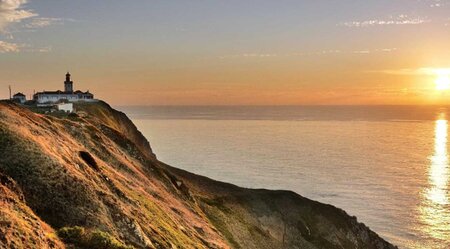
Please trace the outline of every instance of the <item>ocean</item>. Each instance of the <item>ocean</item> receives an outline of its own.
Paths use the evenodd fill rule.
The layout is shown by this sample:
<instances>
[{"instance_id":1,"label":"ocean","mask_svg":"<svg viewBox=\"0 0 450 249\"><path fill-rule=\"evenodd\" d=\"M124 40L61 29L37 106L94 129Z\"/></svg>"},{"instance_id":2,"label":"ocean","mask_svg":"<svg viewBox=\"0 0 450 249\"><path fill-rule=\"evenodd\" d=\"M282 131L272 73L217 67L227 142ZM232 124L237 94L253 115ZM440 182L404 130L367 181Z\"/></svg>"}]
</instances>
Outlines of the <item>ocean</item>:
<instances>
[{"instance_id":1,"label":"ocean","mask_svg":"<svg viewBox=\"0 0 450 249\"><path fill-rule=\"evenodd\" d=\"M149 140L154 151L159 159L171 165L218 180L232 183L243 187L292 190L305 197L342 208L349 214L356 217L384 238L402 248L415 249L423 248L442 249L450 248L450 196L449 189L448 116L450 119L450 107L426 106L308 106L206 107L196 106L192 107L118 107L126 113Z\"/></svg>"}]
</instances>

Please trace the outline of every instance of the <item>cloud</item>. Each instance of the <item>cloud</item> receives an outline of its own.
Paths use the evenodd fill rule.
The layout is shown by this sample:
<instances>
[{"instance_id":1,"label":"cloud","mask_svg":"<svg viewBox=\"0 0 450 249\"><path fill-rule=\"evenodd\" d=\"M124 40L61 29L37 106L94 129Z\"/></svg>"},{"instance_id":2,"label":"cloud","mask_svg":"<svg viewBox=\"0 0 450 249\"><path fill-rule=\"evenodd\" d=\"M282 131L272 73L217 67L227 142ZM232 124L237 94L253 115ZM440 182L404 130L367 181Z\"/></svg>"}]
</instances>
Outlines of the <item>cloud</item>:
<instances>
[{"instance_id":1,"label":"cloud","mask_svg":"<svg viewBox=\"0 0 450 249\"><path fill-rule=\"evenodd\" d=\"M397 75L450 75L450 68L431 68L425 67L423 68L418 68L416 69L412 68L408 68L392 70L385 70L371 71L367 71L370 73L379 73Z\"/></svg>"},{"instance_id":2,"label":"cloud","mask_svg":"<svg viewBox=\"0 0 450 249\"><path fill-rule=\"evenodd\" d=\"M419 17L412 18L407 15L402 14L395 17L391 17L387 19L383 20L377 19L361 21L357 21L343 22L338 24L338 26L350 27L351 28L362 28L374 26L398 25L415 25L422 24L430 22L429 18Z\"/></svg>"},{"instance_id":3,"label":"cloud","mask_svg":"<svg viewBox=\"0 0 450 249\"><path fill-rule=\"evenodd\" d=\"M26 7L29 0L0 0L0 53L17 52L33 52L44 53L51 52L52 50L51 46L41 47L35 47L29 44L20 43L15 40L13 33L24 32L33 32L37 29L53 25L62 25L66 21L76 21L72 19L45 17L39 17L39 15L32 10ZM9 42L2 41L1 38L9 40ZM20 25L14 25L14 30L12 26L17 23L23 23Z\"/></svg>"},{"instance_id":4,"label":"cloud","mask_svg":"<svg viewBox=\"0 0 450 249\"><path fill-rule=\"evenodd\" d=\"M361 50L359 51L353 51L353 53L358 54L369 54L372 52L369 50Z\"/></svg>"},{"instance_id":5,"label":"cloud","mask_svg":"<svg viewBox=\"0 0 450 249\"><path fill-rule=\"evenodd\" d=\"M244 54L226 55L218 57L221 59L232 58L237 58L241 57L248 58L262 58L277 57L281 55L277 54L271 54L265 53L267 54L253 53L242 53Z\"/></svg>"},{"instance_id":6,"label":"cloud","mask_svg":"<svg viewBox=\"0 0 450 249\"><path fill-rule=\"evenodd\" d=\"M421 68L417 70L417 73L423 75L450 75L450 68Z\"/></svg>"},{"instance_id":7,"label":"cloud","mask_svg":"<svg viewBox=\"0 0 450 249\"><path fill-rule=\"evenodd\" d=\"M248 58L268 58L266 59L277 57L290 57L313 56L320 56L331 55L348 54L363 55L375 53L390 53L395 52L399 49L395 48L381 48L383 49L378 49L356 50L327 50L307 52L301 52L284 54L280 53L248 53L229 55L225 55L219 56L219 59Z\"/></svg>"},{"instance_id":8,"label":"cloud","mask_svg":"<svg viewBox=\"0 0 450 249\"><path fill-rule=\"evenodd\" d=\"M35 47L31 45L27 44L20 44L2 41L0 39L0 54L5 53L23 52L26 53L48 53L52 51L52 47L51 46L43 47Z\"/></svg>"},{"instance_id":9,"label":"cloud","mask_svg":"<svg viewBox=\"0 0 450 249\"><path fill-rule=\"evenodd\" d=\"M21 51L20 50L20 46L14 43L10 43L2 41L0 41L0 53L17 52Z\"/></svg>"},{"instance_id":10,"label":"cloud","mask_svg":"<svg viewBox=\"0 0 450 249\"><path fill-rule=\"evenodd\" d=\"M430 2L429 6L433 8L437 8L447 6L449 5L449 1L443 0L431 0L427 2Z\"/></svg>"},{"instance_id":11,"label":"cloud","mask_svg":"<svg viewBox=\"0 0 450 249\"><path fill-rule=\"evenodd\" d=\"M36 47L29 45L25 44L20 46L20 50L21 52L32 53L48 53L52 51L52 47L51 46L41 47Z\"/></svg>"},{"instance_id":12,"label":"cloud","mask_svg":"<svg viewBox=\"0 0 450 249\"><path fill-rule=\"evenodd\" d=\"M26 10L22 8L27 2L27 0L0 0L0 32L4 32L5 28L10 24L19 22L25 19L37 16L38 15L34 13L30 10Z\"/></svg>"},{"instance_id":13,"label":"cloud","mask_svg":"<svg viewBox=\"0 0 450 249\"><path fill-rule=\"evenodd\" d=\"M52 47L51 46L47 46L47 47L38 48L37 51L37 52L42 53L47 53L52 51Z\"/></svg>"},{"instance_id":14,"label":"cloud","mask_svg":"<svg viewBox=\"0 0 450 249\"><path fill-rule=\"evenodd\" d=\"M24 25L27 28L33 29L34 28L39 28L46 27L52 25L59 24L63 24L64 20L65 19L59 18L55 18L41 17L37 17L39 18L34 18L28 23Z\"/></svg>"}]
</instances>

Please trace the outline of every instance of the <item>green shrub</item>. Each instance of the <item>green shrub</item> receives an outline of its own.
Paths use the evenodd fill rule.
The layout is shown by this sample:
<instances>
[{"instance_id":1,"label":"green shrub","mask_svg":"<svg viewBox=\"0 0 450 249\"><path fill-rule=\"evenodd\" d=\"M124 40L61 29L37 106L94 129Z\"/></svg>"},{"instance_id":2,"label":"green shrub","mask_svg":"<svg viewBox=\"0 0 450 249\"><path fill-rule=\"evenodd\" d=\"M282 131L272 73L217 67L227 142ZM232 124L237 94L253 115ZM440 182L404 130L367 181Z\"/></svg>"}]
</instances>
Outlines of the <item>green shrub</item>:
<instances>
[{"instance_id":1,"label":"green shrub","mask_svg":"<svg viewBox=\"0 0 450 249\"><path fill-rule=\"evenodd\" d=\"M74 227L65 227L58 230L58 236L66 242L66 243L77 244L81 242L85 236L85 231L83 227L76 226Z\"/></svg>"},{"instance_id":2,"label":"green shrub","mask_svg":"<svg viewBox=\"0 0 450 249\"><path fill-rule=\"evenodd\" d=\"M86 231L83 227L76 226L74 227L65 227L58 230L58 235L65 243L72 244L78 247L88 249L134 249L130 246L127 246L123 244L108 233L97 230L90 231Z\"/></svg>"},{"instance_id":3,"label":"green shrub","mask_svg":"<svg viewBox=\"0 0 450 249\"><path fill-rule=\"evenodd\" d=\"M91 233L89 240L89 248L98 249L128 249L132 247L129 247L124 245L113 237L107 233L100 231L96 230Z\"/></svg>"}]
</instances>

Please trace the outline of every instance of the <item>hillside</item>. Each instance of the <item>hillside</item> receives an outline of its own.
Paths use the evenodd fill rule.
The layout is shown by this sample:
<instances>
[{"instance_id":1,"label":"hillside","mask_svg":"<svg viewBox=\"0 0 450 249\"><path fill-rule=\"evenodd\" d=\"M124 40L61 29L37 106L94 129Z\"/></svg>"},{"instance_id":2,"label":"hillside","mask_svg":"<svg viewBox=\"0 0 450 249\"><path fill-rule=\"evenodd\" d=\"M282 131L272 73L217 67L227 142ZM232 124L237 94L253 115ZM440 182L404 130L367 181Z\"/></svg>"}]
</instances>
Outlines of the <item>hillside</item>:
<instances>
[{"instance_id":1,"label":"hillside","mask_svg":"<svg viewBox=\"0 0 450 249\"><path fill-rule=\"evenodd\" d=\"M304 198L292 192L246 189L213 180L171 167L157 160L148 142L125 115L113 109L104 102L76 105L77 115L48 115L38 114L10 102L0 102L0 248L7 248L256 248L381 248L395 248L366 227L340 209Z\"/></svg>"}]
</instances>

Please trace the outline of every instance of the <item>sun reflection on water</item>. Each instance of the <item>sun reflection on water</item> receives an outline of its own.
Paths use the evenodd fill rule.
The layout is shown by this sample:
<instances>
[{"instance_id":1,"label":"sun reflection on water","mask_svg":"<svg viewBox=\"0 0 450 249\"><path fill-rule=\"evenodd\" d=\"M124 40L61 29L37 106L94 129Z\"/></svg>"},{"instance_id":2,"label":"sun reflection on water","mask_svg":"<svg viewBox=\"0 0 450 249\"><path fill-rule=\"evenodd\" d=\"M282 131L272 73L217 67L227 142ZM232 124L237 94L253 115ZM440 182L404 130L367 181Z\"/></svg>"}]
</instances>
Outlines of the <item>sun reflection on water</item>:
<instances>
[{"instance_id":1,"label":"sun reflection on water","mask_svg":"<svg viewBox=\"0 0 450 249\"><path fill-rule=\"evenodd\" d=\"M424 225L421 229L427 236L436 239L436 244L432 247L439 248L440 242L448 241L450 238L450 210L448 189L449 167L449 156L447 152L448 132L448 122L441 114L441 118L435 121L434 153L430 159L430 164L428 176L428 180L429 186L425 193L425 199L420 210L422 220Z\"/></svg>"},{"instance_id":2,"label":"sun reflection on water","mask_svg":"<svg viewBox=\"0 0 450 249\"><path fill-rule=\"evenodd\" d=\"M431 187L427 194L427 198L432 202L439 205L444 205L448 204L447 190L448 180L448 172L449 160L447 152L447 145L448 127L447 120L440 119L436 121L435 128L435 149L434 154L431 158L431 165L429 175L429 180Z\"/></svg>"}]
</instances>

